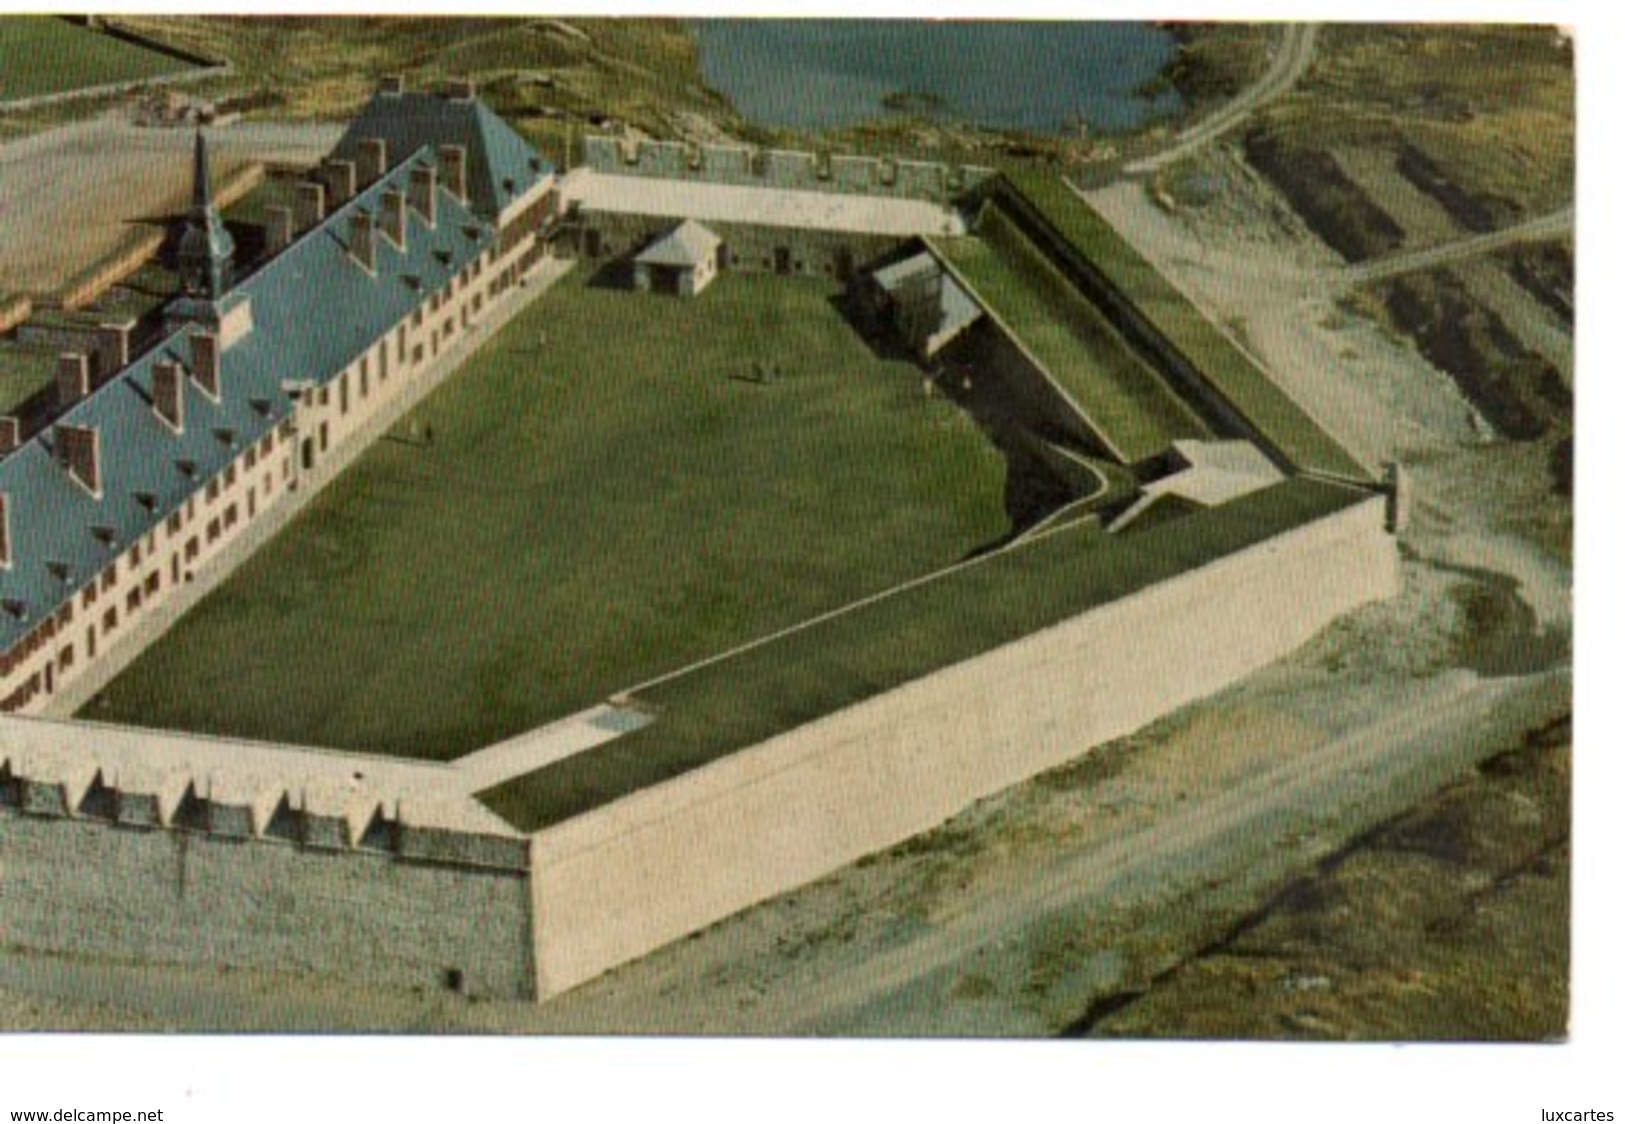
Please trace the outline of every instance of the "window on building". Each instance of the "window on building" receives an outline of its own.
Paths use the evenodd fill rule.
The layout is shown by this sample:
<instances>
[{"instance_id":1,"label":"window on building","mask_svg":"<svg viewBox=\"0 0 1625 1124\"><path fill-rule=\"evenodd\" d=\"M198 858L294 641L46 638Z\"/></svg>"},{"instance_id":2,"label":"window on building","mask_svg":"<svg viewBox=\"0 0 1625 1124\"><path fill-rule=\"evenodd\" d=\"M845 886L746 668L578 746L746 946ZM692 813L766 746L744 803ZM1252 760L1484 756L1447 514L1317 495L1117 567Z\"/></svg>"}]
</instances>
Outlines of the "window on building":
<instances>
[{"instance_id":1,"label":"window on building","mask_svg":"<svg viewBox=\"0 0 1625 1124\"><path fill-rule=\"evenodd\" d=\"M259 452L261 457L267 457L271 456L274 449L275 439L275 435L268 433L262 440L259 447ZM285 422L284 425L289 424Z\"/></svg>"},{"instance_id":2,"label":"window on building","mask_svg":"<svg viewBox=\"0 0 1625 1124\"><path fill-rule=\"evenodd\" d=\"M185 560L189 563L196 559L199 553L199 541L198 537L194 535L187 541L184 552Z\"/></svg>"},{"instance_id":3,"label":"window on building","mask_svg":"<svg viewBox=\"0 0 1625 1124\"><path fill-rule=\"evenodd\" d=\"M115 567L110 566L102 572L101 579L101 588L102 592L108 592L113 588L117 580Z\"/></svg>"},{"instance_id":4,"label":"window on building","mask_svg":"<svg viewBox=\"0 0 1625 1124\"><path fill-rule=\"evenodd\" d=\"M75 657L75 651L73 643L69 643L64 646L60 653L58 662L59 672L64 673L71 669L74 663Z\"/></svg>"},{"instance_id":5,"label":"window on building","mask_svg":"<svg viewBox=\"0 0 1625 1124\"><path fill-rule=\"evenodd\" d=\"M154 570L147 578L144 584L144 590L146 595L151 596L159 592L161 585L161 571Z\"/></svg>"},{"instance_id":6,"label":"window on building","mask_svg":"<svg viewBox=\"0 0 1625 1124\"><path fill-rule=\"evenodd\" d=\"M219 517L210 520L206 529L206 539L207 543L212 544L217 541L221 533L221 526Z\"/></svg>"},{"instance_id":7,"label":"window on building","mask_svg":"<svg viewBox=\"0 0 1625 1124\"><path fill-rule=\"evenodd\" d=\"M131 588L127 594L126 603L127 614L132 615L140 608L142 597L142 592L141 587L137 586Z\"/></svg>"},{"instance_id":8,"label":"window on building","mask_svg":"<svg viewBox=\"0 0 1625 1124\"><path fill-rule=\"evenodd\" d=\"M237 468L235 462L227 466L224 484L227 489L235 485L237 473Z\"/></svg>"},{"instance_id":9,"label":"window on building","mask_svg":"<svg viewBox=\"0 0 1625 1124\"><path fill-rule=\"evenodd\" d=\"M109 607L104 614L102 620L102 631L104 635L109 635L117 628L118 622L118 613L116 607Z\"/></svg>"},{"instance_id":10,"label":"window on building","mask_svg":"<svg viewBox=\"0 0 1625 1124\"><path fill-rule=\"evenodd\" d=\"M250 446L247 451L245 457L245 470L251 470L256 466L258 455L257 446Z\"/></svg>"},{"instance_id":11,"label":"window on building","mask_svg":"<svg viewBox=\"0 0 1625 1124\"><path fill-rule=\"evenodd\" d=\"M206 503L213 503L219 496L220 489L219 478L211 479L206 489Z\"/></svg>"},{"instance_id":12,"label":"window on building","mask_svg":"<svg viewBox=\"0 0 1625 1124\"><path fill-rule=\"evenodd\" d=\"M132 545L129 555L129 566L132 571L141 565L142 557L142 548L139 542Z\"/></svg>"}]
</instances>

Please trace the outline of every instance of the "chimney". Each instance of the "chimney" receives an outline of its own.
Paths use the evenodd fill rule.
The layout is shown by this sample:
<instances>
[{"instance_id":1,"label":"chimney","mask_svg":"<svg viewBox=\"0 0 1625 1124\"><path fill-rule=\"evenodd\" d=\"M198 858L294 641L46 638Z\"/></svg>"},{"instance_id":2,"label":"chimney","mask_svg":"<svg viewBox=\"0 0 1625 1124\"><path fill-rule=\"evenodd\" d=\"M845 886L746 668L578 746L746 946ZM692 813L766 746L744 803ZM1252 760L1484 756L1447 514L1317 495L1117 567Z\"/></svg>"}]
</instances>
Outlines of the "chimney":
<instances>
[{"instance_id":1,"label":"chimney","mask_svg":"<svg viewBox=\"0 0 1625 1124\"><path fill-rule=\"evenodd\" d=\"M279 253L293 241L294 221L293 209L285 206L267 206L266 211L266 249L269 254Z\"/></svg>"},{"instance_id":2,"label":"chimney","mask_svg":"<svg viewBox=\"0 0 1625 1124\"><path fill-rule=\"evenodd\" d=\"M106 378L127 366L130 361L130 336L135 324L134 320L119 324L100 324L96 331L97 355L97 365L100 377Z\"/></svg>"},{"instance_id":3,"label":"chimney","mask_svg":"<svg viewBox=\"0 0 1625 1124\"><path fill-rule=\"evenodd\" d=\"M21 443L21 429L19 419L14 416L0 416L0 455L8 454L16 449Z\"/></svg>"},{"instance_id":4,"label":"chimney","mask_svg":"<svg viewBox=\"0 0 1625 1124\"><path fill-rule=\"evenodd\" d=\"M441 166L444 173L446 189L463 204L467 201L466 149L462 146L452 145L441 145L438 150Z\"/></svg>"},{"instance_id":5,"label":"chimney","mask_svg":"<svg viewBox=\"0 0 1625 1124\"><path fill-rule=\"evenodd\" d=\"M403 75L397 74L388 74L381 77L378 90L380 94L390 96L402 96L405 92L405 80Z\"/></svg>"},{"instance_id":6,"label":"chimney","mask_svg":"<svg viewBox=\"0 0 1625 1124\"><path fill-rule=\"evenodd\" d=\"M476 93L475 83L470 79L453 79L446 82L445 95L448 99L456 101L471 101L475 99Z\"/></svg>"},{"instance_id":7,"label":"chimney","mask_svg":"<svg viewBox=\"0 0 1625 1124\"><path fill-rule=\"evenodd\" d=\"M356 164L352 161L337 159L328 159L322 163L322 178L328 186L331 204L336 207L352 198L356 193Z\"/></svg>"},{"instance_id":8,"label":"chimney","mask_svg":"<svg viewBox=\"0 0 1625 1124\"><path fill-rule=\"evenodd\" d=\"M178 434L184 432L184 382L181 368L176 362L158 362L153 365L153 377L152 394L155 413Z\"/></svg>"},{"instance_id":9,"label":"chimney","mask_svg":"<svg viewBox=\"0 0 1625 1124\"><path fill-rule=\"evenodd\" d=\"M190 337L192 348L192 365L191 376L203 392L216 402L220 401L220 353L218 337L211 333L199 332Z\"/></svg>"},{"instance_id":10,"label":"chimney","mask_svg":"<svg viewBox=\"0 0 1625 1124\"><path fill-rule=\"evenodd\" d=\"M75 353L62 353L58 358L56 381L59 406L64 409L87 397L90 389L89 361L87 355Z\"/></svg>"},{"instance_id":11,"label":"chimney","mask_svg":"<svg viewBox=\"0 0 1625 1124\"><path fill-rule=\"evenodd\" d=\"M436 214L437 202L435 169L431 166L414 166L410 172L408 202L413 210L417 212L427 226L432 229L436 226Z\"/></svg>"},{"instance_id":12,"label":"chimney","mask_svg":"<svg viewBox=\"0 0 1625 1124\"><path fill-rule=\"evenodd\" d=\"M302 229L308 229L321 223L326 217L326 186L319 182L302 182L298 184L296 198L298 226Z\"/></svg>"},{"instance_id":13,"label":"chimney","mask_svg":"<svg viewBox=\"0 0 1625 1124\"><path fill-rule=\"evenodd\" d=\"M368 138L360 141L358 147L358 172L361 182L370 184L381 178L387 169L387 142L380 138Z\"/></svg>"},{"instance_id":14,"label":"chimney","mask_svg":"<svg viewBox=\"0 0 1625 1124\"><path fill-rule=\"evenodd\" d=\"M96 427L65 424L58 424L55 429L57 459L77 482L99 499L102 493L99 448L99 431Z\"/></svg>"},{"instance_id":15,"label":"chimney","mask_svg":"<svg viewBox=\"0 0 1625 1124\"><path fill-rule=\"evenodd\" d=\"M12 555L10 539L9 510L9 497L7 493L0 491L0 568L9 569L12 564Z\"/></svg>"},{"instance_id":16,"label":"chimney","mask_svg":"<svg viewBox=\"0 0 1625 1124\"><path fill-rule=\"evenodd\" d=\"M365 269L370 273L376 272L375 252L374 221L372 214L360 209L351 214L349 236L349 251L352 257Z\"/></svg>"},{"instance_id":17,"label":"chimney","mask_svg":"<svg viewBox=\"0 0 1625 1124\"><path fill-rule=\"evenodd\" d=\"M405 196L398 190L392 188L384 191L381 196L381 211L380 226L382 233L392 241L398 249L404 251L406 247L407 217Z\"/></svg>"}]
</instances>

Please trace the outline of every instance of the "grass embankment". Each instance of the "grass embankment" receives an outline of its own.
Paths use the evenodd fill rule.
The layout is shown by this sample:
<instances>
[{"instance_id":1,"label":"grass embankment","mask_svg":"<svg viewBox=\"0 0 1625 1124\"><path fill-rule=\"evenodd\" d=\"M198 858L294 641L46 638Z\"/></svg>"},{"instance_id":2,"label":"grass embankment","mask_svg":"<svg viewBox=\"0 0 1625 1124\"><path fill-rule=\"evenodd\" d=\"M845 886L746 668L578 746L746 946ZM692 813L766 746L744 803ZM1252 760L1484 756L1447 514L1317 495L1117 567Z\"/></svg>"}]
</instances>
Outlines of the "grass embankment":
<instances>
[{"instance_id":1,"label":"grass embankment","mask_svg":"<svg viewBox=\"0 0 1625 1124\"><path fill-rule=\"evenodd\" d=\"M1126 295L1145 319L1272 443L1299 468L1367 480L1368 472L1107 223L1053 173L1037 169L1009 169L1007 179L1051 222L1058 233Z\"/></svg>"},{"instance_id":2,"label":"grass embankment","mask_svg":"<svg viewBox=\"0 0 1625 1124\"><path fill-rule=\"evenodd\" d=\"M57 94L92 87L145 79L187 70L189 63L53 16L9 16L0 19L0 102Z\"/></svg>"},{"instance_id":3,"label":"grass embankment","mask_svg":"<svg viewBox=\"0 0 1625 1124\"><path fill-rule=\"evenodd\" d=\"M414 412L434 430L432 446L390 437L376 443L306 511L112 684L90 717L443 760L599 702L616 691L952 563L1005 533L1002 460L966 416L944 399L923 397L913 364L878 360L834 310L835 288L818 281L725 276L695 301L594 288L574 277L537 301ZM783 368L769 384L752 380L758 362Z\"/></svg>"},{"instance_id":4,"label":"grass embankment","mask_svg":"<svg viewBox=\"0 0 1625 1124\"><path fill-rule=\"evenodd\" d=\"M1207 436L1207 428L1128 347L1106 318L994 205L984 212L974 238L943 240L937 247L972 286L980 300L995 312L1082 410L1092 424L1131 463L1156 454L1177 438Z\"/></svg>"},{"instance_id":5,"label":"grass embankment","mask_svg":"<svg viewBox=\"0 0 1625 1124\"><path fill-rule=\"evenodd\" d=\"M23 347L14 343L0 341L0 415L12 414L22 405L53 383L55 376L55 354L41 349Z\"/></svg>"},{"instance_id":6,"label":"grass embankment","mask_svg":"<svg viewBox=\"0 0 1625 1124\"><path fill-rule=\"evenodd\" d=\"M653 725L486 791L480 799L522 830L536 830L713 761L740 749L1173 576L1367 497L1354 490L1299 478L1126 539L1105 535L1090 526L1068 528L863 607L653 687L637 697L658 716Z\"/></svg>"}]
</instances>

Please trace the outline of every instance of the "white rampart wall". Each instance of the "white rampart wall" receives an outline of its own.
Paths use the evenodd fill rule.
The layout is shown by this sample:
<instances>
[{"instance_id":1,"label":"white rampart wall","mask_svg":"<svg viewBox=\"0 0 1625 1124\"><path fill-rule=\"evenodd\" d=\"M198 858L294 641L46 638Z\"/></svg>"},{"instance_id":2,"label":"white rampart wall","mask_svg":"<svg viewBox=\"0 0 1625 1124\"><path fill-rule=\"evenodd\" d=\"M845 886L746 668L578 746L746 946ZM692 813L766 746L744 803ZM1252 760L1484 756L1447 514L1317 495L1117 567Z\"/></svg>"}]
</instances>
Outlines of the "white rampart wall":
<instances>
[{"instance_id":1,"label":"white rampart wall","mask_svg":"<svg viewBox=\"0 0 1625 1124\"><path fill-rule=\"evenodd\" d=\"M470 995L528 999L536 995L531 952L531 894L525 872L411 861L385 851L323 850L285 841L228 839L197 832L116 827L99 821L35 816L0 807L0 937L9 947L137 963L209 965L338 978L380 987L434 989L452 986L451 970L460 973L460 988Z\"/></svg>"},{"instance_id":2,"label":"white rampart wall","mask_svg":"<svg viewBox=\"0 0 1625 1124\"><path fill-rule=\"evenodd\" d=\"M722 918L925 830L982 798L1209 694L1289 653L1340 614L1398 592L1396 542L1383 530L1384 500L1375 497L1345 511L820 720L535 836L536 952L542 995L554 994Z\"/></svg>"}]
</instances>

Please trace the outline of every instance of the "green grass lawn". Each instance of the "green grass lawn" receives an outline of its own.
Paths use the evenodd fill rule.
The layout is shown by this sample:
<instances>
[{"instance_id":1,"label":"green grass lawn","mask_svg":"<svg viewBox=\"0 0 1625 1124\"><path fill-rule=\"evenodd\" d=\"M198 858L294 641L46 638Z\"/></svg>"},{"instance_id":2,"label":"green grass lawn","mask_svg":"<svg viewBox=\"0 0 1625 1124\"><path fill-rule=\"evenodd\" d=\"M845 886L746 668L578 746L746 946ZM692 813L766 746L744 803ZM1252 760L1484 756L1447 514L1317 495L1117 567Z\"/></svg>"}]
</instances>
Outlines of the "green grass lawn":
<instances>
[{"instance_id":1,"label":"green grass lawn","mask_svg":"<svg viewBox=\"0 0 1625 1124\"><path fill-rule=\"evenodd\" d=\"M937 245L986 302L1030 350L1130 463L1163 451L1173 439L1208 436L1208 430L1151 369L1136 357L1103 314L1062 275L997 207L989 207L972 238L943 240Z\"/></svg>"},{"instance_id":2,"label":"green grass lawn","mask_svg":"<svg viewBox=\"0 0 1625 1124\"><path fill-rule=\"evenodd\" d=\"M612 693L952 562L1005 533L1003 459L952 403L922 395L917 367L877 359L834 311L835 288L820 281L725 276L694 301L590 287L575 275L533 304L414 412L435 430L433 447L381 439L287 528L113 683L88 718L432 758L451 758L602 700ZM751 380L756 362L780 364L783 376L766 385Z\"/></svg>"},{"instance_id":3,"label":"green grass lawn","mask_svg":"<svg viewBox=\"0 0 1625 1124\"><path fill-rule=\"evenodd\" d=\"M93 86L143 79L189 69L189 63L53 17L34 16L0 17L0 101L55 94Z\"/></svg>"},{"instance_id":4,"label":"green grass lawn","mask_svg":"<svg viewBox=\"0 0 1625 1124\"><path fill-rule=\"evenodd\" d=\"M1034 204L1064 237L1130 297L1153 326L1299 468L1368 480L1368 472L1255 364L1232 343L1120 235L1051 172L1029 169L1008 172L1011 183Z\"/></svg>"}]
</instances>

